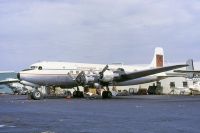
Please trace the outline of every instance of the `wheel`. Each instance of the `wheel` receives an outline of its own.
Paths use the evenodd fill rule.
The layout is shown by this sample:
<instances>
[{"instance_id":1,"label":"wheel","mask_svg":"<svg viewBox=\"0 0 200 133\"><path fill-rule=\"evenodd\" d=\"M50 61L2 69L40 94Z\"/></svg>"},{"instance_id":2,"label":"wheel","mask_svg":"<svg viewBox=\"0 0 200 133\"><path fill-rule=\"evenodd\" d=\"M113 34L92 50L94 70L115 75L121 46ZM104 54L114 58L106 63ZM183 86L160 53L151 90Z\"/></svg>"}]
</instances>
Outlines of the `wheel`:
<instances>
[{"instance_id":1,"label":"wheel","mask_svg":"<svg viewBox=\"0 0 200 133\"><path fill-rule=\"evenodd\" d=\"M107 93L108 98L112 98L112 94L109 90Z\"/></svg>"},{"instance_id":2,"label":"wheel","mask_svg":"<svg viewBox=\"0 0 200 133\"><path fill-rule=\"evenodd\" d=\"M102 96L103 100L104 99L112 98L112 93L109 91L103 91Z\"/></svg>"},{"instance_id":3,"label":"wheel","mask_svg":"<svg viewBox=\"0 0 200 133\"><path fill-rule=\"evenodd\" d=\"M76 98L83 98L84 96L82 91L74 91L73 93L73 97Z\"/></svg>"},{"instance_id":4,"label":"wheel","mask_svg":"<svg viewBox=\"0 0 200 133\"><path fill-rule=\"evenodd\" d=\"M36 100L40 100L42 97L42 93L40 91L36 90L32 92L32 99Z\"/></svg>"},{"instance_id":5,"label":"wheel","mask_svg":"<svg viewBox=\"0 0 200 133\"><path fill-rule=\"evenodd\" d=\"M102 93L102 97L103 99L107 98L107 91L103 91Z\"/></svg>"},{"instance_id":6,"label":"wheel","mask_svg":"<svg viewBox=\"0 0 200 133\"><path fill-rule=\"evenodd\" d=\"M72 95L70 91L66 91L65 95L66 93L66 96L71 97Z\"/></svg>"}]
</instances>

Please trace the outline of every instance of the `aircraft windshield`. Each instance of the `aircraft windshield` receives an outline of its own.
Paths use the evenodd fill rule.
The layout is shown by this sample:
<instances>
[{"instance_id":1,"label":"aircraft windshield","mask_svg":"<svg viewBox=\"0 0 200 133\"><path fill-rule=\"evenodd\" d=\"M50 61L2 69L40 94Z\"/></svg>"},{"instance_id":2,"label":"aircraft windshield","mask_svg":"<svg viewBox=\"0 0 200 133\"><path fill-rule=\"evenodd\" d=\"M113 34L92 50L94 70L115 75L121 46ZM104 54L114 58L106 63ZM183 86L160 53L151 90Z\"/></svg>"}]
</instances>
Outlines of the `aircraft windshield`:
<instances>
[{"instance_id":1,"label":"aircraft windshield","mask_svg":"<svg viewBox=\"0 0 200 133\"><path fill-rule=\"evenodd\" d=\"M37 69L39 67L37 66L31 66L31 69Z\"/></svg>"},{"instance_id":2,"label":"aircraft windshield","mask_svg":"<svg viewBox=\"0 0 200 133\"><path fill-rule=\"evenodd\" d=\"M42 66L32 66L30 67L33 71L35 69L42 70Z\"/></svg>"}]
</instances>

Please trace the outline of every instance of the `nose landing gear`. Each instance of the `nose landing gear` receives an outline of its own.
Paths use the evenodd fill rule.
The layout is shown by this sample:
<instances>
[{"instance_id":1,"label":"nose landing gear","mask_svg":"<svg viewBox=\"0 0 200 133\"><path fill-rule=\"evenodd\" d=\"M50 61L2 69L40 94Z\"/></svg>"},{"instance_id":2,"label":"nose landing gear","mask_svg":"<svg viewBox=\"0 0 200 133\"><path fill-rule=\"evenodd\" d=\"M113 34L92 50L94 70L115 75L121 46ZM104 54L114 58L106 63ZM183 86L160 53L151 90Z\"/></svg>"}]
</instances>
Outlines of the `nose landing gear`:
<instances>
[{"instance_id":1,"label":"nose landing gear","mask_svg":"<svg viewBox=\"0 0 200 133\"><path fill-rule=\"evenodd\" d=\"M42 94L39 90L36 90L34 91L29 94L31 98L31 99L38 100L42 99L43 95Z\"/></svg>"}]
</instances>

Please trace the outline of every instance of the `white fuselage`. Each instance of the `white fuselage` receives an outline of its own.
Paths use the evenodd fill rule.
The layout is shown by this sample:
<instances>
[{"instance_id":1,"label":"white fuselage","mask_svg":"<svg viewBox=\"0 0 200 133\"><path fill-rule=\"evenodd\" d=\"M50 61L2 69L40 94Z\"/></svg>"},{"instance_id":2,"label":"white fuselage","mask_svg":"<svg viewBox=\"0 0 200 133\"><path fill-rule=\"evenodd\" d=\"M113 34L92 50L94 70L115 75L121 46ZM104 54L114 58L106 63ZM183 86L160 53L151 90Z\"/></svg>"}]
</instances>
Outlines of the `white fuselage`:
<instances>
[{"instance_id":1,"label":"white fuselage","mask_svg":"<svg viewBox=\"0 0 200 133\"><path fill-rule=\"evenodd\" d=\"M132 85L150 82L160 80L158 75L164 76L167 74L163 73L156 74L149 76L145 76L138 78L133 78L129 80L123 81L118 81L114 83L112 82L114 78L119 77L120 74L123 73L127 74L132 73L137 71L146 70L152 68L163 67L164 65L164 52L162 48L157 47L155 50L152 62L151 61L150 65L140 66L142 65L136 66L117 64L110 64L108 70L105 64L95 64L81 63L59 62L46 62L46 61L33 64L29 70L26 70L22 71L18 74L18 78L20 78L20 81L27 85L34 86L40 85L41 86L52 86L67 87L69 88L77 86L77 75L81 74L82 71L86 76L87 74L87 78L88 84L91 80L95 81L99 79L105 83L109 83L109 85L113 85L111 84L122 86L128 85ZM104 69L105 70L106 67L106 69L103 73L103 77L99 78L102 74L98 73L100 72ZM96 75L99 75L98 79Z\"/></svg>"},{"instance_id":2,"label":"white fuselage","mask_svg":"<svg viewBox=\"0 0 200 133\"><path fill-rule=\"evenodd\" d=\"M59 62L41 62L31 65L31 69L22 71L20 73L20 80L39 85L46 86L54 86L67 87L69 88L77 86L75 79L78 74L82 71L84 71L86 75L94 75L99 73L106 65L102 64L91 64L79 63ZM148 76L122 82L118 82L114 85L119 86L133 85L137 84L146 83L159 80L157 75L151 75L153 76ZM119 64L116 65L112 64L108 66L110 71L115 71L120 68L124 70L125 73L129 73L132 72L147 69L151 67L149 66L131 66ZM109 77L109 72L108 75Z\"/></svg>"}]
</instances>

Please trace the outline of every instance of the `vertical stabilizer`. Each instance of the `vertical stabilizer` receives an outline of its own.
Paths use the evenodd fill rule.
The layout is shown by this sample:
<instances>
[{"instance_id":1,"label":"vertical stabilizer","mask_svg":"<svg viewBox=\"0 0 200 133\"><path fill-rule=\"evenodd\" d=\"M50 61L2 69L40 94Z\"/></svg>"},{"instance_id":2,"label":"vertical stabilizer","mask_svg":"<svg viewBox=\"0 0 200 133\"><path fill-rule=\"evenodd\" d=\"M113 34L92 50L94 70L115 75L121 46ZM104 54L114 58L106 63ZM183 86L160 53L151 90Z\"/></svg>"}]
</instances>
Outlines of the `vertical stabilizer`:
<instances>
[{"instance_id":1,"label":"vertical stabilizer","mask_svg":"<svg viewBox=\"0 0 200 133\"><path fill-rule=\"evenodd\" d=\"M194 68L193 61L194 60L190 59L186 61L186 64L189 66L186 67L186 71L194 71ZM190 79L194 77L194 72L189 72L186 74L188 79L189 77Z\"/></svg>"},{"instance_id":2,"label":"vertical stabilizer","mask_svg":"<svg viewBox=\"0 0 200 133\"><path fill-rule=\"evenodd\" d=\"M156 47L155 50L153 59L151 63L150 67L157 68L165 66L164 65L164 53L163 48L159 47Z\"/></svg>"}]
</instances>

